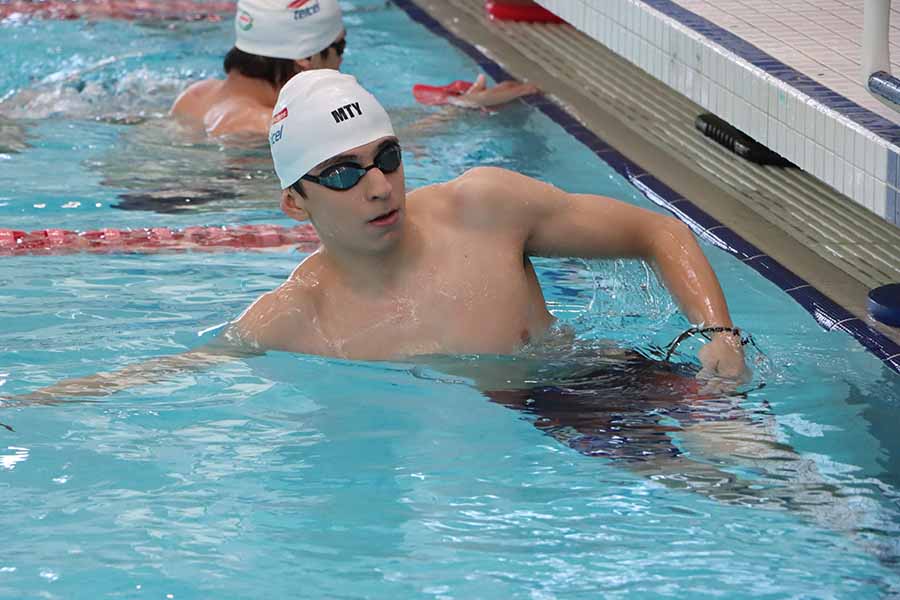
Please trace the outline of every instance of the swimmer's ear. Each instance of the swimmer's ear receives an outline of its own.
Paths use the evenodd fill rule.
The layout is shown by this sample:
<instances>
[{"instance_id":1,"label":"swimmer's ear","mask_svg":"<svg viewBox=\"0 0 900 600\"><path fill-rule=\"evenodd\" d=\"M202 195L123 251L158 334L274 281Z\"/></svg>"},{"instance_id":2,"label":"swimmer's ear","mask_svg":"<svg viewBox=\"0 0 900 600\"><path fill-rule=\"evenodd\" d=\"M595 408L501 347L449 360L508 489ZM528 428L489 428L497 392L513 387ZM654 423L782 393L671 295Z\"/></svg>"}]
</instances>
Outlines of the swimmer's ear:
<instances>
[{"instance_id":1,"label":"swimmer's ear","mask_svg":"<svg viewBox=\"0 0 900 600\"><path fill-rule=\"evenodd\" d=\"M294 190L289 188L282 191L281 204L282 211L288 216L298 221L306 221L310 219L309 214L305 208L305 203L303 198Z\"/></svg>"},{"instance_id":2,"label":"swimmer's ear","mask_svg":"<svg viewBox=\"0 0 900 600\"><path fill-rule=\"evenodd\" d=\"M314 68L312 61L312 57L306 58L293 60L297 68L297 73L306 71L311 70Z\"/></svg>"}]
</instances>

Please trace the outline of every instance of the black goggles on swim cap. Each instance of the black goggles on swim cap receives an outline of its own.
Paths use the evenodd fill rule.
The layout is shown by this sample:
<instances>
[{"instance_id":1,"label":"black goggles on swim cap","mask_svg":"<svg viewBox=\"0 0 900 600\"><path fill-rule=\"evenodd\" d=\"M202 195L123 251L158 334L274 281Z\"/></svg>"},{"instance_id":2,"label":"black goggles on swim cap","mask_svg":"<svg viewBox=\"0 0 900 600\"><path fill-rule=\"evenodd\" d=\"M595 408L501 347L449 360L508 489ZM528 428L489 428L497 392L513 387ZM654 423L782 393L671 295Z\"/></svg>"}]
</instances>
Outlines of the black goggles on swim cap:
<instances>
[{"instance_id":1,"label":"black goggles on swim cap","mask_svg":"<svg viewBox=\"0 0 900 600\"><path fill-rule=\"evenodd\" d=\"M372 168L377 168L384 173L391 173L400 168L402 160L401 149L397 142L392 142L381 149L374 158L373 163L366 168L357 163L349 162L341 163L327 167L317 176L305 174L300 179L318 184L333 190L342 191L348 190L355 186ZM299 181L294 183L291 187L300 193L300 186Z\"/></svg>"}]
</instances>

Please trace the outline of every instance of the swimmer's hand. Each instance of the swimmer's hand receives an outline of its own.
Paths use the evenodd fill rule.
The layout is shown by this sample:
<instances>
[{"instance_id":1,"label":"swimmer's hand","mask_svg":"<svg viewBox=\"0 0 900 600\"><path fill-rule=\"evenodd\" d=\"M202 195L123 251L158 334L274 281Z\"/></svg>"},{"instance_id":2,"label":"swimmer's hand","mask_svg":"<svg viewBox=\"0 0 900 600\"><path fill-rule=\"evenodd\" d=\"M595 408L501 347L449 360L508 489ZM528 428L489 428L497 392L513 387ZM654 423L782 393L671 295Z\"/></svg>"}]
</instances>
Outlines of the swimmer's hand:
<instances>
[{"instance_id":1,"label":"swimmer's hand","mask_svg":"<svg viewBox=\"0 0 900 600\"><path fill-rule=\"evenodd\" d=\"M447 102L456 106L467 108L485 108L503 104L524 96L539 92L537 87L531 84L527 84L514 81L504 81L488 89L485 74L480 74L474 84L463 94L459 96L451 96Z\"/></svg>"},{"instance_id":2,"label":"swimmer's hand","mask_svg":"<svg viewBox=\"0 0 900 600\"><path fill-rule=\"evenodd\" d=\"M722 332L714 335L711 341L706 344L699 350L698 354L702 367L697 375L698 379L722 379L743 384L751 379L752 374L746 364L741 338L729 332Z\"/></svg>"}]
</instances>

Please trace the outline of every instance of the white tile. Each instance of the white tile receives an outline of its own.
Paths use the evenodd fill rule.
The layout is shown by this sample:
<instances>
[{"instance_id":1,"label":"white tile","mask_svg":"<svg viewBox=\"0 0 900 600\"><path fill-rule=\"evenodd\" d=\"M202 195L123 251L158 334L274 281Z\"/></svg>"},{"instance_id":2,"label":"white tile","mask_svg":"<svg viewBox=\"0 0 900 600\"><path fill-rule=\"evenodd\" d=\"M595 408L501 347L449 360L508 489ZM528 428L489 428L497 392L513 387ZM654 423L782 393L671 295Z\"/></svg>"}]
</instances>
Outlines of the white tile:
<instances>
[{"instance_id":1,"label":"white tile","mask_svg":"<svg viewBox=\"0 0 900 600\"><path fill-rule=\"evenodd\" d=\"M785 132L784 153L781 155L790 160L796 163L796 146L797 134L792 128L785 128Z\"/></svg>"},{"instance_id":2,"label":"white tile","mask_svg":"<svg viewBox=\"0 0 900 600\"><path fill-rule=\"evenodd\" d=\"M736 99L735 95L731 92L727 90L723 90L723 96L725 100L725 105L724 114L726 114L729 122L734 122L736 110L735 106L736 104Z\"/></svg>"},{"instance_id":3,"label":"white tile","mask_svg":"<svg viewBox=\"0 0 900 600\"><path fill-rule=\"evenodd\" d=\"M844 175L844 179L841 192L848 197L852 197L853 191L855 168L850 161L845 161Z\"/></svg>"},{"instance_id":4,"label":"white tile","mask_svg":"<svg viewBox=\"0 0 900 600\"><path fill-rule=\"evenodd\" d=\"M853 193L851 197L854 201L864 206L865 206L865 174L863 170L857 167L854 167L854 180Z\"/></svg>"},{"instance_id":5,"label":"white tile","mask_svg":"<svg viewBox=\"0 0 900 600\"><path fill-rule=\"evenodd\" d=\"M875 211L875 182L874 177L867 175L865 179L865 203L866 207L870 210Z\"/></svg>"},{"instance_id":6,"label":"white tile","mask_svg":"<svg viewBox=\"0 0 900 600\"><path fill-rule=\"evenodd\" d=\"M879 148L881 147L876 138L872 136L866 135L865 168L866 172L874 176L876 169L876 157L879 153L878 152Z\"/></svg>"},{"instance_id":7,"label":"white tile","mask_svg":"<svg viewBox=\"0 0 900 600\"><path fill-rule=\"evenodd\" d=\"M873 202L872 210L878 215L883 218L887 218L886 211L886 191L887 187L884 182L876 179L877 180L873 180L873 191L872 204Z\"/></svg>"},{"instance_id":8,"label":"white tile","mask_svg":"<svg viewBox=\"0 0 900 600\"><path fill-rule=\"evenodd\" d=\"M769 85L766 90L767 104L767 113L773 116L777 116L778 112L778 102L777 85Z\"/></svg>"},{"instance_id":9,"label":"white tile","mask_svg":"<svg viewBox=\"0 0 900 600\"><path fill-rule=\"evenodd\" d=\"M707 77L711 77L713 70L713 50L707 45L703 45L701 52L701 72Z\"/></svg>"},{"instance_id":10,"label":"white tile","mask_svg":"<svg viewBox=\"0 0 900 600\"><path fill-rule=\"evenodd\" d=\"M661 21L662 25L661 27L662 37L660 41L660 48L670 54L674 54L674 45L672 44L673 32L672 28L668 20Z\"/></svg>"},{"instance_id":11,"label":"white tile","mask_svg":"<svg viewBox=\"0 0 900 600\"><path fill-rule=\"evenodd\" d=\"M708 77L704 76L701 79L700 100L699 104L708 110L710 109L711 105L711 90L712 84Z\"/></svg>"},{"instance_id":12,"label":"white tile","mask_svg":"<svg viewBox=\"0 0 900 600\"><path fill-rule=\"evenodd\" d=\"M847 125L843 119L837 119L834 124L834 151L842 157L846 159L846 147Z\"/></svg>"},{"instance_id":13,"label":"white tile","mask_svg":"<svg viewBox=\"0 0 900 600\"><path fill-rule=\"evenodd\" d=\"M861 129L854 129L854 165L861 169L865 169L866 159L866 139Z\"/></svg>"},{"instance_id":14,"label":"white tile","mask_svg":"<svg viewBox=\"0 0 900 600\"><path fill-rule=\"evenodd\" d=\"M694 69L693 71L692 89L691 87L693 101L702 106L701 100L703 85L704 78L700 72Z\"/></svg>"},{"instance_id":15,"label":"white tile","mask_svg":"<svg viewBox=\"0 0 900 600\"><path fill-rule=\"evenodd\" d=\"M835 138L835 128L839 126L834 114L827 114L824 125L825 129L824 145L828 150L833 152L836 151Z\"/></svg>"},{"instance_id":16,"label":"white tile","mask_svg":"<svg viewBox=\"0 0 900 600\"><path fill-rule=\"evenodd\" d=\"M834 166L835 162L835 155L824 148L824 162L823 167L822 180L830 186L835 187L836 175Z\"/></svg>"},{"instance_id":17,"label":"white tile","mask_svg":"<svg viewBox=\"0 0 900 600\"><path fill-rule=\"evenodd\" d=\"M815 142L808 137L804 139L804 154L802 168L809 173L815 175Z\"/></svg>"},{"instance_id":18,"label":"white tile","mask_svg":"<svg viewBox=\"0 0 900 600\"><path fill-rule=\"evenodd\" d=\"M736 98L736 109L738 126L741 131L748 134L752 127L752 114L750 105L744 98Z\"/></svg>"},{"instance_id":19,"label":"white tile","mask_svg":"<svg viewBox=\"0 0 900 600\"><path fill-rule=\"evenodd\" d=\"M775 143L773 149L778 153L783 156L786 150L786 128L782 122L777 120L775 122Z\"/></svg>"},{"instance_id":20,"label":"white tile","mask_svg":"<svg viewBox=\"0 0 900 600\"><path fill-rule=\"evenodd\" d=\"M844 128L844 159L847 163L852 165L855 164L855 132L852 126L845 124Z\"/></svg>"},{"instance_id":21,"label":"white tile","mask_svg":"<svg viewBox=\"0 0 900 600\"><path fill-rule=\"evenodd\" d=\"M681 93L690 98L693 99L693 94L695 71L687 66L684 67L683 78L682 85L680 89Z\"/></svg>"},{"instance_id":22,"label":"white tile","mask_svg":"<svg viewBox=\"0 0 900 600\"><path fill-rule=\"evenodd\" d=\"M826 116L824 108L822 105L817 103L815 107L816 110L815 115L815 138L816 143L825 146L825 126Z\"/></svg>"},{"instance_id":23,"label":"white tile","mask_svg":"<svg viewBox=\"0 0 900 600\"><path fill-rule=\"evenodd\" d=\"M814 139L815 135L816 103L811 99L806 99L803 105L804 119L804 126L802 130L803 133L807 138Z\"/></svg>"},{"instance_id":24,"label":"white tile","mask_svg":"<svg viewBox=\"0 0 900 600\"><path fill-rule=\"evenodd\" d=\"M834 153L833 172L833 178L834 182L833 187L839 192L841 191L842 183L847 164L840 155Z\"/></svg>"},{"instance_id":25,"label":"white tile","mask_svg":"<svg viewBox=\"0 0 900 600\"><path fill-rule=\"evenodd\" d=\"M751 130L747 133L754 139L761 142L765 135L767 125L766 120L766 116L759 108L753 108L752 111L753 116Z\"/></svg>"},{"instance_id":26,"label":"white tile","mask_svg":"<svg viewBox=\"0 0 900 600\"><path fill-rule=\"evenodd\" d=\"M875 163L874 175L877 180L886 181L887 177L887 168L888 150L884 145L878 144L874 157Z\"/></svg>"},{"instance_id":27,"label":"white tile","mask_svg":"<svg viewBox=\"0 0 900 600\"><path fill-rule=\"evenodd\" d=\"M783 123L787 123L787 112L784 107L787 103L787 96L784 91L783 87L779 85L775 87L774 91L775 93L775 114L777 119Z\"/></svg>"},{"instance_id":28,"label":"white tile","mask_svg":"<svg viewBox=\"0 0 900 600\"><path fill-rule=\"evenodd\" d=\"M737 74L742 68L735 62L728 60L725 65L725 68L723 85L725 89L732 93L736 93L736 84Z\"/></svg>"},{"instance_id":29,"label":"white tile","mask_svg":"<svg viewBox=\"0 0 900 600\"><path fill-rule=\"evenodd\" d=\"M821 180L824 180L825 176L825 152L823 147L817 143L814 145L815 151L815 160L812 173Z\"/></svg>"},{"instance_id":30,"label":"white tile","mask_svg":"<svg viewBox=\"0 0 900 600\"><path fill-rule=\"evenodd\" d=\"M727 72L730 66L730 62L727 56L722 51L716 51L714 57L715 55L716 72L715 76L717 81L723 88L727 89Z\"/></svg>"}]
</instances>

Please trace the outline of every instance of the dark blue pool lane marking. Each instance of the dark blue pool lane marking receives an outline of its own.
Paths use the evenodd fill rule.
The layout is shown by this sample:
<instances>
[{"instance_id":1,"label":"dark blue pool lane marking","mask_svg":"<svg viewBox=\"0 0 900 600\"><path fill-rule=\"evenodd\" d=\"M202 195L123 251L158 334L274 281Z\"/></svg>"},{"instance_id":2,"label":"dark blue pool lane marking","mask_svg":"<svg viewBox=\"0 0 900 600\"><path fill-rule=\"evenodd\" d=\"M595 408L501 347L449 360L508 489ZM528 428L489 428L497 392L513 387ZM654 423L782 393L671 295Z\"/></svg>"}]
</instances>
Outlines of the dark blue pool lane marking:
<instances>
[{"instance_id":1,"label":"dark blue pool lane marking","mask_svg":"<svg viewBox=\"0 0 900 600\"><path fill-rule=\"evenodd\" d=\"M643 193L650 201L667 210L684 222L702 239L732 254L780 288L810 313L819 324L828 331L840 330L850 335L896 373L900 374L900 346L836 303L774 259L702 210L688 199L681 196L578 122L573 116L543 96L532 96L525 99L527 103L538 109L578 140ZM470 44L455 35L411 0L392 0L395 5L406 12L408 16L435 34L446 39L470 57L488 74L497 81L513 79L509 73Z\"/></svg>"}]
</instances>

